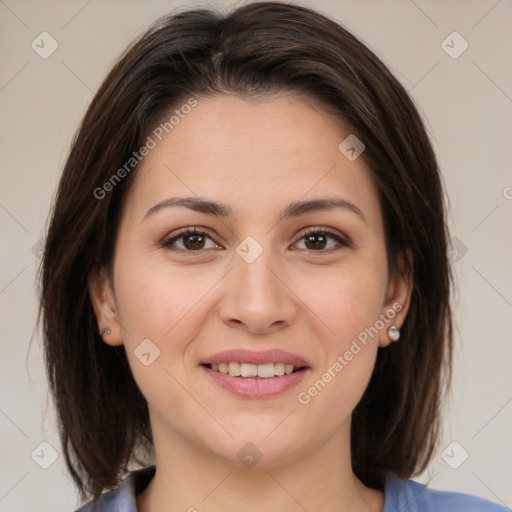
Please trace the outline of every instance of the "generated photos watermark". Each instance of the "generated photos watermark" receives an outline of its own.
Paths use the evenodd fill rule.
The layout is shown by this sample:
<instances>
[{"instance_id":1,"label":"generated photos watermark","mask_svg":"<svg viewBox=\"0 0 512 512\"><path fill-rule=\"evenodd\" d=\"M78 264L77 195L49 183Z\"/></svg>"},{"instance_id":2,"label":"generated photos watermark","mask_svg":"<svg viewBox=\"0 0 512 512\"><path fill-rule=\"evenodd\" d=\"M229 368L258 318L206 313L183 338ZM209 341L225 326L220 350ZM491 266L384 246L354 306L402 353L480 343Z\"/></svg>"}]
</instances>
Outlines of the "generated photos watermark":
<instances>
[{"instance_id":1,"label":"generated photos watermark","mask_svg":"<svg viewBox=\"0 0 512 512\"><path fill-rule=\"evenodd\" d=\"M299 392L297 396L299 403L306 405L325 388L327 384L341 372L361 351L374 337L378 335L395 316L402 310L402 305L398 302L394 302L392 307L387 309L385 313L381 313L378 320L371 326L366 328L359 333L356 339L352 340L350 347L344 353L339 355L336 359L318 379L305 391Z\"/></svg>"},{"instance_id":2,"label":"generated photos watermark","mask_svg":"<svg viewBox=\"0 0 512 512\"><path fill-rule=\"evenodd\" d=\"M153 130L151 134L147 137L146 141L138 150L133 152L131 157L100 187L94 189L93 194L96 199L101 200L119 184L143 159L153 149L157 146L158 142L162 141L164 134L170 133L180 122L186 115L190 113L193 107L197 106L198 102L195 98L189 98L187 102L173 112L167 121L162 123Z\"/></svg>"}]
</instances>

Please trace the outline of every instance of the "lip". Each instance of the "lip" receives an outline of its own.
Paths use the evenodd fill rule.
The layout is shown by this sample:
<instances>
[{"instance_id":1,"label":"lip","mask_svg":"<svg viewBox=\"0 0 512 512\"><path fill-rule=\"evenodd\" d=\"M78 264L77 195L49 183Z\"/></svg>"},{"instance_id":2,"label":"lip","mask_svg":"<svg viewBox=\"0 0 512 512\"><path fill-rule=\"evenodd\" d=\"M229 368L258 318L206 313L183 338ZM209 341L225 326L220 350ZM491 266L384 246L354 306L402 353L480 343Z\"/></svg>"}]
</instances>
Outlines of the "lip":
<instances>
[{"instance_id":1,"label":"lip","mask_svg":"<svg viewBox=\"0 0 512 512\"><path fill-rule=\"evenodd\" d=\"M292 353L277 349L272 349L263 351L259 351L240 349L233 349L217 353L202 360L199 364L204 365L234 362L261 365L259 364L274 363L292 364L296 367L305 367L310 368L311 366L306 360L299 356Z\"/></svg>"},{"instance_id":2,"label":"lip","mask_svg":"<svg viewBox=\"0 0 512 512\"><path fill-rule=\"evenodd\" d=\"M281 394L295 386L310 372L311 368L306 368L287 375L277 376L270 378L244 378L221 373L212 370L204 365L200 366L212 380L222 388L240 397L257 399L271 397Z\"/></svg>"}]
</instances>

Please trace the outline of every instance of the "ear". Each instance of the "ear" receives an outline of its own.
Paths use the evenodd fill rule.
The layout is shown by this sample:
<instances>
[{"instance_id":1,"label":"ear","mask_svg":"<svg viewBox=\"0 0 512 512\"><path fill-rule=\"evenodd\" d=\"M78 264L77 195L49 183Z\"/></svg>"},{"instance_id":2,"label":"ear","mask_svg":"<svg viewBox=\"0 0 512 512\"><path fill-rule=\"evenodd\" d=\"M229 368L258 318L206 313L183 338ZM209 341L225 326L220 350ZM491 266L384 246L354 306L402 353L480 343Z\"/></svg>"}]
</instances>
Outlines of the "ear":
<instances>
[{"instance_id":1,"label":"ear","mask_svg":"<svg viewBox=\"0 0 512 512\"><path fill-rule=\"evenodd\" d=\"M100 269L92 272L89 277L88 283L89 293L97 321L98 325L98 329L105 343L112 346L122 345L123 343L120 323L119 323L115 296L109 279L106 271L103 267ZM102 329L110 330L109 334L105 333L101 334Z\"/></svg>"},{"instance_id":2,"label":"ear","mask_svg":"<svg viewBox=\"0 0 512 512\"><path fill-rule=\"evenodd\" d=\"M385 321L385 327L379 332L379 347L385 347L394 342L388 338L388 329L392 324L396 324L399 329L402 327L409 309L411 296L414 282L413 275L413 257L411 249L407 249L398 256L398 269L389 277L386 296L381 313L386 316Z\"/></svg>"}]
</instances>

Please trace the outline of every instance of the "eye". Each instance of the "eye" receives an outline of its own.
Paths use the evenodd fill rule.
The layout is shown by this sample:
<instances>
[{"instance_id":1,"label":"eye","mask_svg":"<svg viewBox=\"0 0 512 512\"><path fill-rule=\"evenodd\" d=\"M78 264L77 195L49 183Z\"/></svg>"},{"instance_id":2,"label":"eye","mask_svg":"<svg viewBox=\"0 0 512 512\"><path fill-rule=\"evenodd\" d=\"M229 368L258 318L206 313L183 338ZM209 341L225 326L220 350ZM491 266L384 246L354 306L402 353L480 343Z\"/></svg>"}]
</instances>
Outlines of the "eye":
<instances>
[{"instance_id":1,"label":"eye","mask_svg":"<svg viewBox=\"0 0 512 512\"><path fill-rule=\"evenodd\" d=\"M185 228L173 236L162 241L161 246L164 248L177 252L200 252L209 248L218 248L218 246L209 235L210 231L205 228L201 228L202 230L195 228ZM208 239L213 242L213 246L207 247L205 245ZM176 245L178 242L182 243L181 247Z\"/></svg>"},{"instance_id":2,"label":"eye","mask_svg":"<svg viewBox=\"0 0 512 512\"><path fill-rule=\"evenodd\" d=\"M350 244L339 235L326 228L311 228L301 235L300 241L304 240L305 249L314 252L330 252L323 249L331 249L336 248L336 244L339 246L350 247ZM328 248L329 240L336 242Z\"/></svg>"},{"instance_id":3,"label":"eye","mask_svg":"<svg viewBox=\"0 0 512 512\"><path fill-rule=\"evenodd\" d=\"M164 248L176 252L199 253L207 249L219 249L220 247L212 238L213 234L209 229L205 228L185 228L172 236L163 240L160 245ZM305 247L298 247L311 252L333 252L325 249L332 249L336 250L336 245L343 247L351 247L350 243L342 238L341 236L327 228L321 228L317 227L308 229L301 237L299 242L294 245L304 241ZM207 245L208 239L211 243L209 247ZM331 245L329 247L329 241L331 241Z\"/></svg>"}]
</instances>

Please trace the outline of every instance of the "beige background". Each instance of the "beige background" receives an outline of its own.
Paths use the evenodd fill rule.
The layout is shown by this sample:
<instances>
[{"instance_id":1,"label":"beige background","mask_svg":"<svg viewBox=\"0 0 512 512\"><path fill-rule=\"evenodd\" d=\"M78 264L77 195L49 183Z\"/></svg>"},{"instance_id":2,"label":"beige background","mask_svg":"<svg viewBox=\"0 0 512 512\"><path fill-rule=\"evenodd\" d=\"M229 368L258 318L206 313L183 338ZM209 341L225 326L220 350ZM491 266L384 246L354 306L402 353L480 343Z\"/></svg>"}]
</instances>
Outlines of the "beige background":
<instances>
[{"instance_id":1,"label":"beige background","mask_svg":"<svg viewBox=\"0 0 512 512\"><path fill-rule=\"evenodd\" d=\"M511 36L512 8L511 1L481 0L396 0L392 1L320 0L301 3L315 7L345 25L364 41L385 61L413 96L425 116L439 156L451 204L450 226L459 251L454 263L459 282L457 350L452 400L445 412L445 430L437 456L427 472L416 479L432 487L472 493L512 507L512 321L512 177L511 168L512 98ZM2 356L0 360L0 511L71 511L78 505L74 488L66 475L43 370L39 335L31 343L36 311L35 273L38 263L38 243L44 235L47 213L75 128L108 69L127 44L153 20L178 5L203 5L207 3L164 1L24 1L0 0L0 53L1 165L0 212L1 248L0 301ZM56 52L43 60L30 45L45 30L59 43ZM447 55L441 43L455 30L470 44L457 59ZM40 442L47 442L56 450L57 460L45 470L30 457L49 463L52 449ZM463 41L452 36L447 40L452 52L462 49ZM461 463L464 449L470 456L455 470L449 466Z\"/></svg>"}]
</instances>

